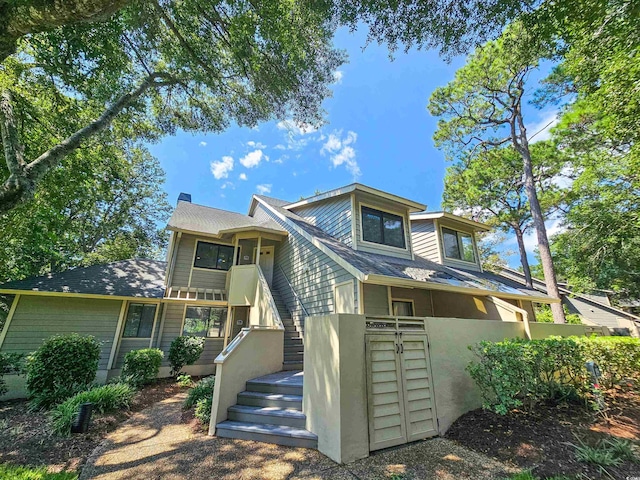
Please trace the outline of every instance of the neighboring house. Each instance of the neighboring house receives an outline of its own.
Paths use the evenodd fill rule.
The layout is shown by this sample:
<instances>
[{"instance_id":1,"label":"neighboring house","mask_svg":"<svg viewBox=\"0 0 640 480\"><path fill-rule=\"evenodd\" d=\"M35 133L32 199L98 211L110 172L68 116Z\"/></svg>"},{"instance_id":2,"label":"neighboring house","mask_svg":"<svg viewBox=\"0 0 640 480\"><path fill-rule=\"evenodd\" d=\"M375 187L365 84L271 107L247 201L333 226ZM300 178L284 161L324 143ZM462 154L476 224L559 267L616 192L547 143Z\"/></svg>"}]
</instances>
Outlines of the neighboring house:
<instances>
[{"instance_id":1,"label":"neighboring house","mask_svg":"<svg viewBox=\"0 0 640 480\"><path fill-rule=\"evenodd\" d=\"M602 290L596 290L586 293L573 292L566 284L559 283L559 288L563 303L569 312L580 315L582 322L587 325L595 325L607 327L616 333L624 333L625 328L630 335L637 337L640 324L640 317L611 305L608 294L613 292ZM505 268L498 275L501 281L515 288L523 288L525 284L524 275L516 270ZM532 278L534 290L546 295L546 286L543 280Z\"/></svg>"},{"instance_id":2,"label":"neighboring house","mask_svg":"<svg viewBox=\"0 0 640 480\"><path fill-rule=\"evenodd\" d=\"M487 226L447 213L427 213L421 203L356 183L293 203L254 194L247 216L191 203L191 196L182 193L167 227L171 233L166 262L134 260L86 268L0 285L0 294L16 296L0 338L0 351L31 352L51 334L70 332L96 335L103 343L99 381L119 375L125 353L136 348L157 347L167 353L172 340L181 335L205 336L205 352L197 363L184 371L199 375L216 374L211 431L221 436L256 439L289 445L316 446L339 462L367 455L368 451L443 432L460 413L479 406L480 398L463 369L470 355L466 346L478 340L550 334L550 327L529 325L534 316L532 304L555 301L536 289L527 290L481 268L474 232L488 230ZM386 379L379 386L374 378L400 374L400 357L404 368L414 365L404 378L405 397ZM336 428L352 432L350 441L331 439ZM406 407L407 428L392 424ZM365 330L367 342L381 341L369 347L365 374ZM170 375L166 355L159 375ZM573 334L585 334L584 327L566 327ZM363 394L366 375L369 394ZM14 388L23 379L14 378ZM351 429L346 424L361 421Z\"/></svg>"}]
</instances>

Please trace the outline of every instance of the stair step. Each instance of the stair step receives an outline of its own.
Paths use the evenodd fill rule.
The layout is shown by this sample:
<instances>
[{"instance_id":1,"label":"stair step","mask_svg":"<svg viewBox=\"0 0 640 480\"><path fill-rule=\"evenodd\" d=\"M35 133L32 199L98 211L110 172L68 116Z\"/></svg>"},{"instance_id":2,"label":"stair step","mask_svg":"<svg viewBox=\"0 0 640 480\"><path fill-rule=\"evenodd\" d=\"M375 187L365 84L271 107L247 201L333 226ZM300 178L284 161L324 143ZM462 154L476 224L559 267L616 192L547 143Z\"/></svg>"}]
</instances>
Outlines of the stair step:
<instances>
[{"instance_id":1,"label":"stair step","mask_svg":"<svg viewBox=\"0 0 640 480\"><path fill-rule=\"evenodd\" d=\"M310 448L317 448L317 436L306 430L292 427L249 423L231 421L227 420L216 425L216 435L220 437L230 438L234 438L272 443L288 446Z\"/></svg>"},{"instance_id":2,"label":"stair step","mask_svg":"<svg viewBox=\"0 0 640 480\"><path fill-rule=\"evenodd\" d=\"M297 410L284 409L273 407L260 407L252 406L234 405L228 409L228 419L234 421L252 423L276 425L287 426L304 429L306 422L306 416L301 412Z\"/></svg>"},{"instance_id":3,"label":"stair step","mask_svg":"<svg viewBox=\"0 0 640 480\"><path fill-rule=\"evenodd\" d=\"M297 361L284 361L283 364L283 370L287 371L294 370L302 370L303 368L303 362Z\"/></svg>"},{"instance_id":4,"label":"stair step","mask_svg":"<svg viewBox=\"0 0 640 480\"><path fill-rule=\"evenodd\" d=\"M303 354L304 352L304 347L301 345L298 345L294 346L285 346L284 349L284 354L291 354L298 353Z\"/></svg>"},{"instance_id":5,"label":"stair step","mask_svg":"<svg viewBox=\"0 0 640 480\"><path fill-rule=\"evenodd\" d=\"M302 395L272 393L260 392L246 391L238 394L237 397L237 402L239 405L282 408L287 409L291 409L302 410ZM282 368L285 370L300 370L300 368L297 369L293 368Z\"/></svg>"},{"instance_id":6,"label":"stair step","mask_svg":"<svg viewBox=\"0 0 640 480\"><path fill-rule=\"evenodd\" d=\"M304 357L303 353L285 353L284 356L283 360L286 362L303 362Z\"/></svg>"},{"instance_id":7,"label":"stair step","mask_svg":"<svg viewBox=\"0 0 640 480\"><path fill-rule=\"evenodd\" d=\"M287 348L295 346L301 346L303 345L302 338L292 338L285 336L284 343L284 347Z\"/></svg>"},{"instance_id":8,"label":"stair step","mask_svg":"<svg viewBox=\"0 0 640 480\"><path fill-rule=\"evenodd\" d=\"M256 392L272 394L292 395L301 396L302 394L302 384L298 385L292 384L282 384L254 381L250 381L246 383L247 392Z\"/></svg>"}]
</instances>

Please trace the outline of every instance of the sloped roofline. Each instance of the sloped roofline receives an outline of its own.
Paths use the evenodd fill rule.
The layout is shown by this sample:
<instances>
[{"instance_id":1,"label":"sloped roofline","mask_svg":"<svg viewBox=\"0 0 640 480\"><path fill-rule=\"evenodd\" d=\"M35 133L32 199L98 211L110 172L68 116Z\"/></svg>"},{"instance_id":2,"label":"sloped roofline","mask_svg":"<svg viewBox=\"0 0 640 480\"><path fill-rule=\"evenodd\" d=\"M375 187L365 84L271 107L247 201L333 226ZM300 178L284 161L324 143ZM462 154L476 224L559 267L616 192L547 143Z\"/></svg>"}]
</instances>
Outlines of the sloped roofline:
<instances>
[{"instance_id":1,"label":"sloped roofline","mask_svg":"<svg viewBox=\"0 0 640 480\"><path fill-rule=\"evenodd\" d=\"M282 208L290 210L331 198L341 196L356 191L367 193L381 197L394 202L402 204L408 207L410 212L418 212L426 210L427 206L421 203L371 187L358 183L354 183L349 185L341 187L287 205Z\"/></svg>"},{"instance_id":2,"label":"sloped roofline","mask_svg":"<svg viewBox=\"0 0 640 480\"><path fill-rule=\"evenodd\" d=\"M425 212L413 213L409 216L411 221L428 220L444 218L460 223L462 223L471 227L477 231L489 231L493 229L486 224L478 222L448 212L441 211L437 212Z\"/></svg>"},{"instance_id":3,"label":"sloped roofline","mask_svg":"<svg viewBox=\"0 0 640 480\"><path fill-rule=\"evenodd\" d=\"M271 212L299 234L309 241L316 247L361 282L366 283L388 285L402 287L437 290L484 296L534 301L540 303L557 303L561 300L544 295L537 297L525 294L519 295L497 292L469 287L460 287L421 280L411 279L403 279L390 276L375 274L366 274L318 240L315 236L301 228L284 215L278 212L264 200L254 194L250 209L252 213L258 203Z\"/></svg>"}]
</instances>

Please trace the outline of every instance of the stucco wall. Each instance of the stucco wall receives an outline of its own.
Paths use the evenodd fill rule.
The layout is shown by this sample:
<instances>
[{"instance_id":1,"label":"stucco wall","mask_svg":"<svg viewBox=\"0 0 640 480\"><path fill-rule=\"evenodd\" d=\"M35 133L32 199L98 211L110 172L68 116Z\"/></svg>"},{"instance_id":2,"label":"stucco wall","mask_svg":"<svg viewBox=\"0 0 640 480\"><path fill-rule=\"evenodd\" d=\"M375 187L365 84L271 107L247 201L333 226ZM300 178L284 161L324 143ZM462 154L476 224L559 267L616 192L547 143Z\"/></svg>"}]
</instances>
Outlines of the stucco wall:
<instances>
[{"instance_id":1,"label":"stucco wall","mask_svg":"<svg viewBox=\"0 0 640 480\"><path fill-rule=\"evenodd\" d=\"M514 314L498 307L492 302L485 297L440 291L432 291L433 307L435 317L444 317L466 319L515 321L516 319Z\"/></svg>"}]
</instances>

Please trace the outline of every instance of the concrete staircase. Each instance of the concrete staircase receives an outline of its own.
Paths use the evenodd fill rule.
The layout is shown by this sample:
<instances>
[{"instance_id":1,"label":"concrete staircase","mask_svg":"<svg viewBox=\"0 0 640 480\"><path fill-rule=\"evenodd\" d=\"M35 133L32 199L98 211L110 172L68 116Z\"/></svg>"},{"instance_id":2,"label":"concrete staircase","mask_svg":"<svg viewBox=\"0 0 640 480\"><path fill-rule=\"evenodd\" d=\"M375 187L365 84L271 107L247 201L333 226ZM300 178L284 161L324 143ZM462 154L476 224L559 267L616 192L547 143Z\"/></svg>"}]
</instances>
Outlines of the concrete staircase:
<instances>
[{"instance_id":1,"label":"concrete staircase","mask_svg":"<svg viewBox=\"0 0 640 480\"><path fill-rule=\"evenodd\" d=\"M294 323L292 318L280 294L276 289L272 288L271 292L282 321L285 327L284 340L284 357L283 370L291 370L296 371L303 370L303 361L304 349L302 337L302 332L300 332Z\"/></svg>"},{"instance_id":2,"label":"concrete staircase","mask_svg":"<svg viewBox=\"0 0 640 480\"><path fill-rule=\"evenodd\" d=\"M239 393L237 397L237 404L228 409L228 420L216 425L216 435L220 437L243 439L296 447L317 448L317 436L305 429L306 417L302 412L302 402L303 372L288 370L252 379L246 383L246 391Z\"/></svg>"}]
</instances>

